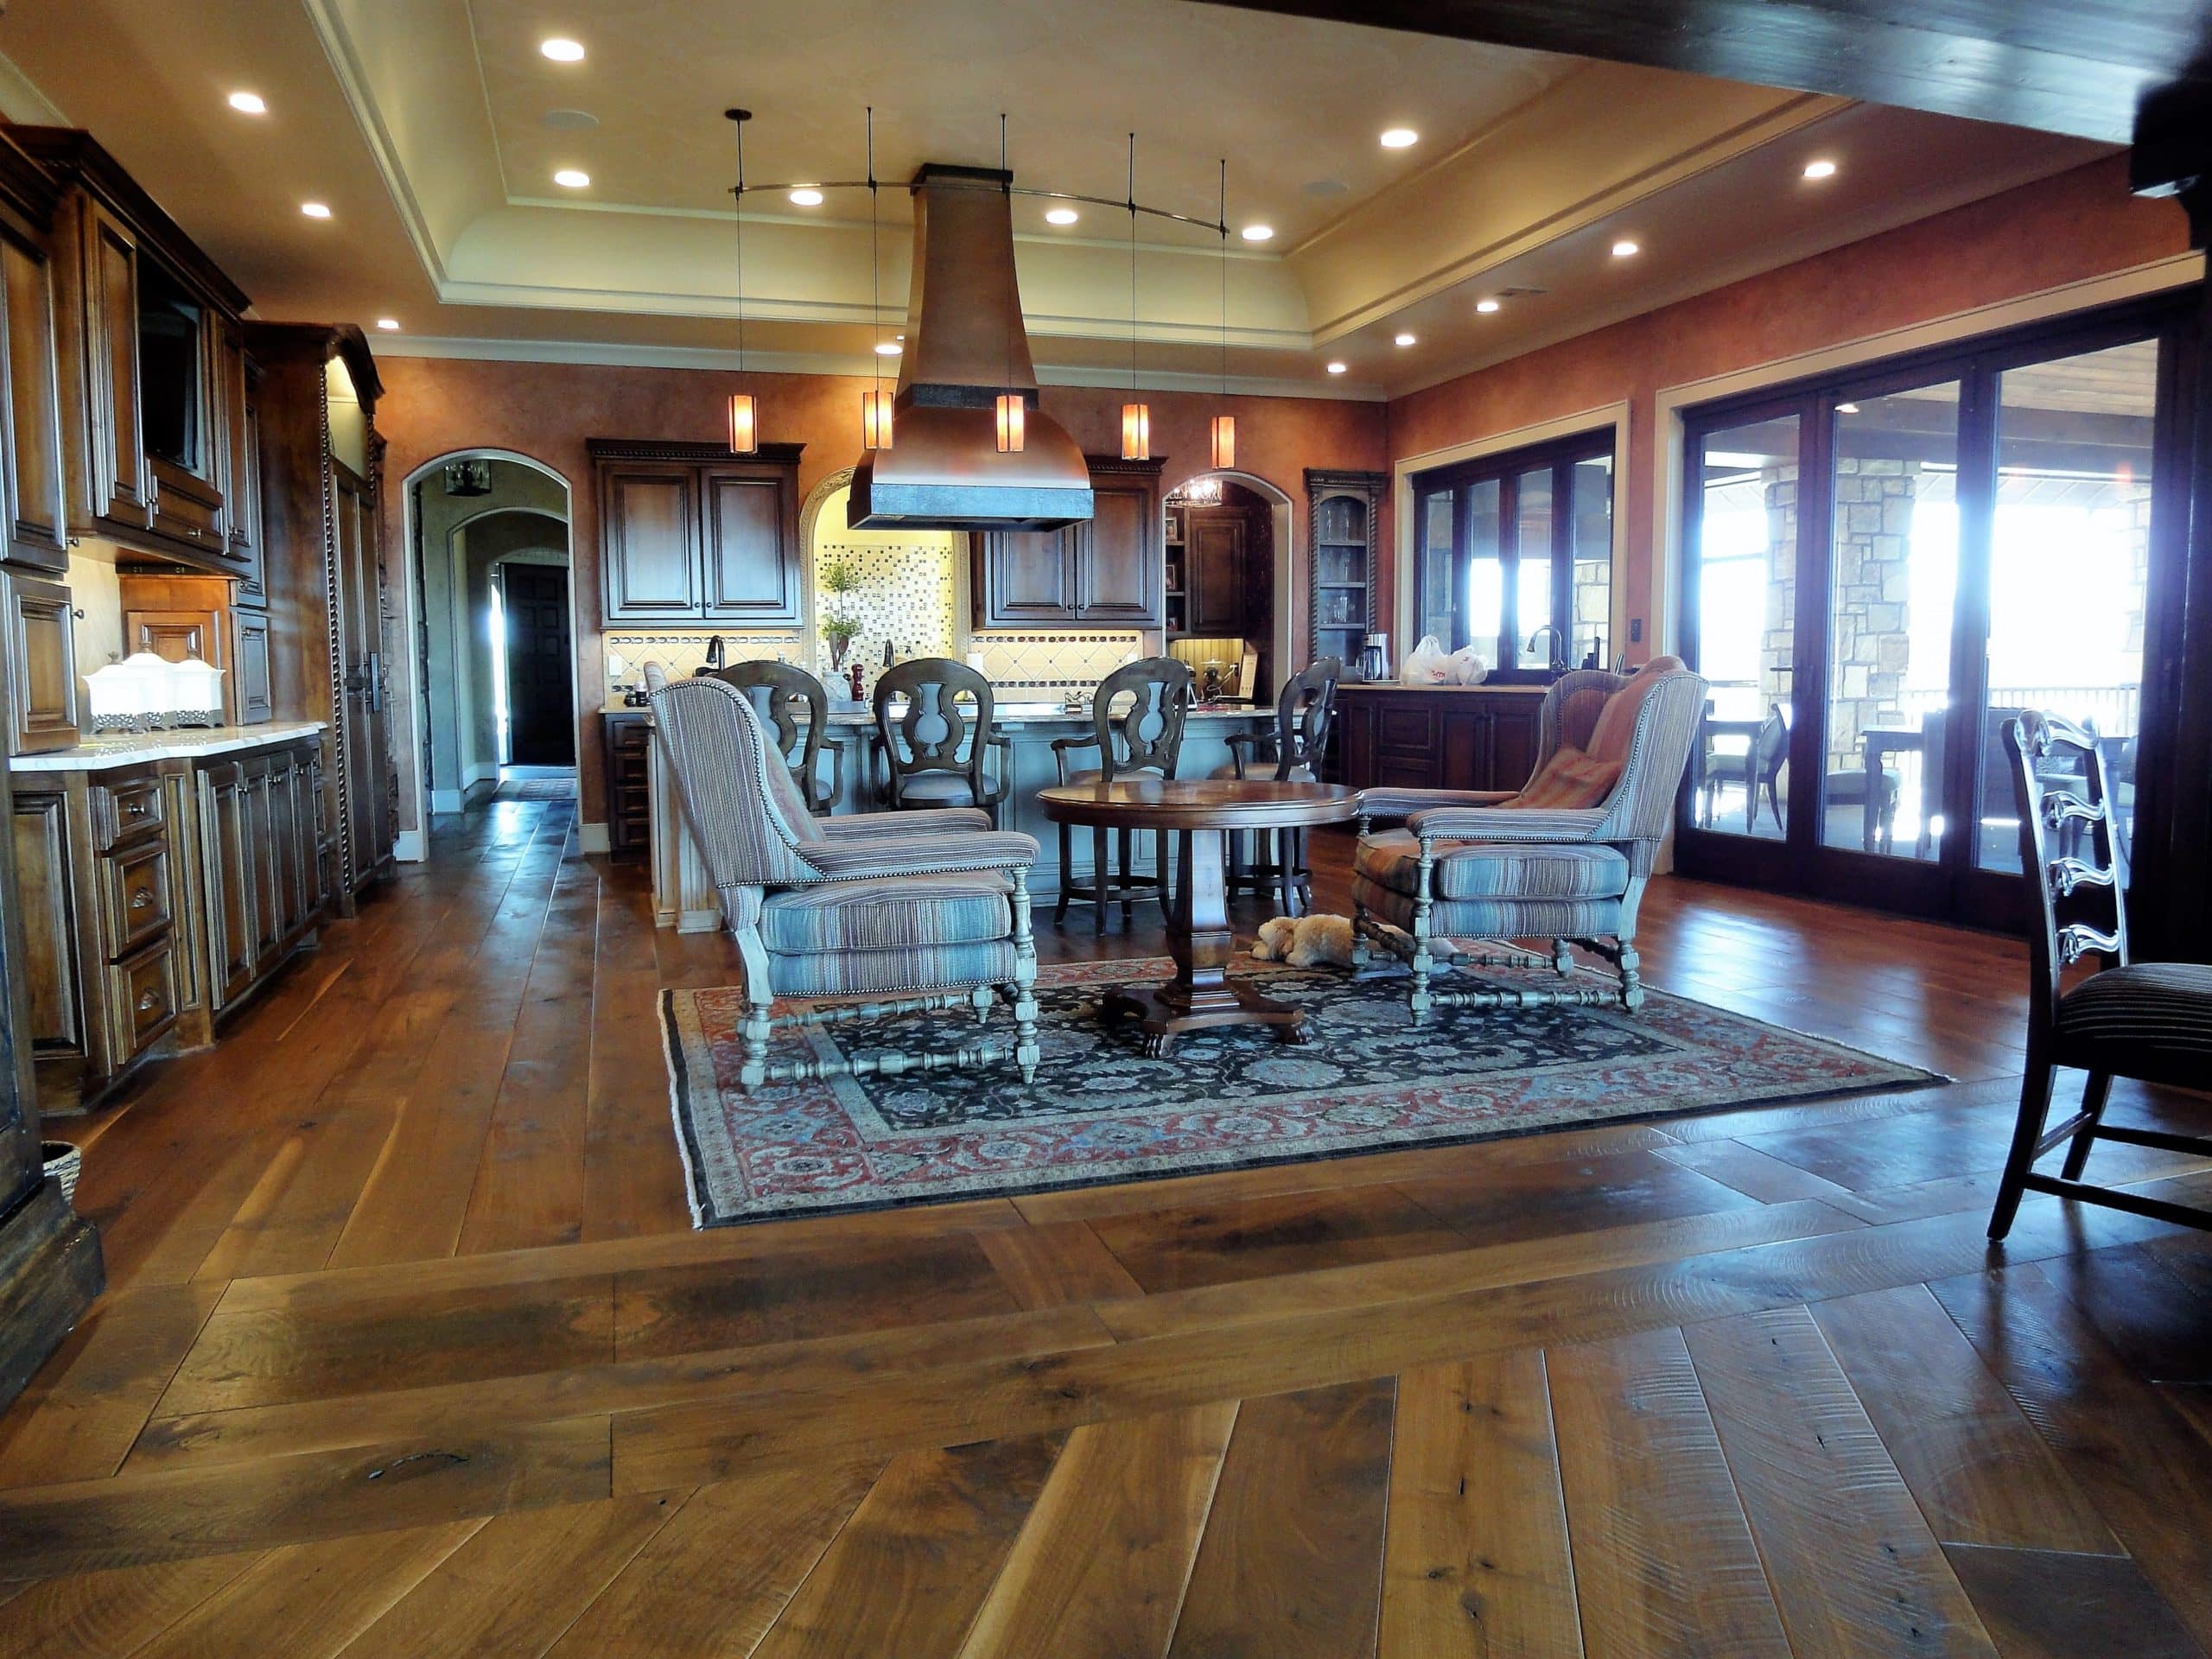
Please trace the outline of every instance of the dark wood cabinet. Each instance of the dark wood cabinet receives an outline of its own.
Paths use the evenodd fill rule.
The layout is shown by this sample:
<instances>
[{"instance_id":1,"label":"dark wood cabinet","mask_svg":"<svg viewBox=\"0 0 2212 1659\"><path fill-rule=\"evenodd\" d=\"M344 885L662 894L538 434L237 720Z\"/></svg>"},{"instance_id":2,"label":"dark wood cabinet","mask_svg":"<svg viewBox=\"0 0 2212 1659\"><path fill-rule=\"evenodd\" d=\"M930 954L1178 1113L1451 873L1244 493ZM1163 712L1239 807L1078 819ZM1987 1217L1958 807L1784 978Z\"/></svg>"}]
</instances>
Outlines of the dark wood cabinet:
<instances>
[{"instance_id":1,"label":"dark wood cabinet","mask_svg":"<svg viewBox=\"0 0 2212 1659\"><path fill-rule=\"evenodd\" d=\"M800 444L764 445L750 456L709 445L594 439L588 444L598 474L601 532L602 617L607 623L709 623L735 626L792 626L802 620L797 478Z\"/></svg>"},{"instance_id":2,"label":"dark wood cabinet","mask_svg":"<svg viewBox=\"0 0 2212 1659\"><path fill-rule=\"evenodd\" d=\"M1184 564L1187 621L1184 631L1194 635L1243 638L1246 634L1249 524L1243 513L1192 506L1185 513Z\"/></svg>"},{"instance_id":3,"label":"dark wood cabinet","mask_svg":"<svg viewBox=\"0 0 2212 1659\"><path fill-rule=\"evenodd\" d=\"M3 499L7 536L0 557L31 570L61 574L67 564L67 533L56 330L54 274L48 232L54 200L45 181L24 178L29 164L11 149L0 147L0 349L5 353L4 374L0 374L5 439L0 447L0 498Z\"/></svg>"},{"instance_id":4,"label":"dark wood cabinet","mask_svg":"<svg viewBox=\"0 0 2212 1659\"><path fill-rule=\"evenodd\" d=\"M1333 773L1338 780L1359 788L1376 786L1487 791L1518 791L1535 771L1541 700L1540 690L1367 688L1355 683L1340 685Z\"/></svg>"},{"instance_id":5,"label":"dark wood cabinet","mask_svg":"<svg viewBox=\"0 0 2212 1659\"><path fill-rule=\"evenodd\" d=\"M0 573L0 598L5 598L0 624L6 632L4 657L10 683L12 722L9 733L10 753L31 753L72 747L80 740L73 601L67 587L26 575Z\"/></svg>"},{"instance_id":6,"label":"dark wood cabinet","mask_svg":"<svg viewBox=\"0 0 2212 1659\"><path fill-rule=\"evenodd\" d=\"M268 621L265 613L242 610L238 583L228 577L194 575L153 575L127 570L119 578L125 650L148 652L173 662L194 658L222 671L223 721L228 726L264 723L273 716Z\"/></svg>"},{"instance_id":7,"label":"dark wood cabinet","mask_svg":"<svg viewBox=\"0 0 2212 1659\"><path fill-rule=\"evenodd\" d=\"M650 849L651 797L650 747L652 741L650 717L643 709L608 714L603 717L610 853L619 856L641 855Z\"/></svg>"},{"instance_id":8,"label":"dark wood cabinet","mask_svg":"<svg viewBox=\"0 0 2212 1659\"><path fill-rule=\"evenodd\" d=\"M1375 585L1380 555L1377 540L1378 509L1390 482L1388 473L1306 470L1310 529L1307 599L1309 647L1313 661L1333 656L1350 667L1357 664L1367 634L1375 626Z\"/></svg>"},{"instance_id":9,"label":"dark wood cabinet","mask_svg":"<svg viewBox=\"0 0 2212 1659\"><path fill-rule=\"evenodd\" d=\"M972 537L971 594L976 627L1052 627L1155 628L1164 623L1164 543L1160 484L1163 461L1126 462L1107 457L1090 457L1095 517L1055 531L993 531Z\"/></svg>"},{"instance_id":10,"label":"dark wood cabinet","mask_svg":"<svg viewBox=\"0 0 2212 1659\"><path fill-rule=\"evenodd\" d=\"M243 606L258 607L266 605L264 553L262 543L260 433L257 387L258 371L247 354L243 328L224 319L218 331L220 392L219 405L226 411L227 426L223 486L226 505L226 555L238 568L237 601Z\"/></svg>"}]
</instances>

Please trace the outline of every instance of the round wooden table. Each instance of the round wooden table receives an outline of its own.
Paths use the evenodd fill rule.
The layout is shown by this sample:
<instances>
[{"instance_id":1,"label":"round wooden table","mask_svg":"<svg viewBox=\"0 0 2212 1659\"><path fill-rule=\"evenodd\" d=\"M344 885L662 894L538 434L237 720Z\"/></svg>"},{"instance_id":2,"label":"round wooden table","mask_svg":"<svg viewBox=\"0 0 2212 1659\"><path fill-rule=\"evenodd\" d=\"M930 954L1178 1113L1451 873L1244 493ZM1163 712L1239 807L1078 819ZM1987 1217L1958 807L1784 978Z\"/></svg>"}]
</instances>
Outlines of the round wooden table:
<instances>
[{"instance_id":1,"label":"round wooden table","mask_svg":"<svg viewBox=\"0 0 2212 1659\"><path fill-rule=\"evenodd\" d=\"M1304 1011L1268 999L1225 973L1236 947L1225 906L1225 836L1233 830L1301 828L1349 820L1357 813L1357 792L1345 785L1268 779L1168 779L1141 775L1112 782L1051 786L1039 791L1038 798L1050 821L1072 825L1149 830L1179 838L1173 893L1164 908L1175 976L1164 984L1114 988L1102 1001L1102 1015L1109 1020L1135 1014L1147 1033L1146 1053L1157 1057L1183 1032L1237 1023L1273 1025L1284 1042L1304 1043Z\"/></svg>"}]
</instances>

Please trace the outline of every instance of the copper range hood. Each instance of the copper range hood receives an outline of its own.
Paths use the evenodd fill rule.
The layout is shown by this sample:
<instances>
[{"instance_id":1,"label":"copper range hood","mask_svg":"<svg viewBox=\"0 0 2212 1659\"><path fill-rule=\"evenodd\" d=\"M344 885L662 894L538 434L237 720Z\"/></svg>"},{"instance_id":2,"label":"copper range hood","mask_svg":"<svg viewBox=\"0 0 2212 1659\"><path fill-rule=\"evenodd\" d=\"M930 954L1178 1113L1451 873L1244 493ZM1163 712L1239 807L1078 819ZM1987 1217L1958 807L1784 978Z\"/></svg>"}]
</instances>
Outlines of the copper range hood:
<instances>
[{"instance_id":1,"label":"copper range hood","mask_svg":"<svg viewBox=\"0 0 2212 1659\"><path fill-rule=\"evenodd\" d=\"M906 334L894 404L894 445L868 453L856 468L849 496L849 523L854 528L926 528L965 531L1052 530L1093 518L1089 470L1079 446L1058 423L1039 409L1035 377L1022 320L1014 257L1007 172L930 162L913 179L915 246ZM1020 395L1027 406L1023 448L1005 453L998 448L995 402L1002 391Z\"/></svg>"}]
</instances>

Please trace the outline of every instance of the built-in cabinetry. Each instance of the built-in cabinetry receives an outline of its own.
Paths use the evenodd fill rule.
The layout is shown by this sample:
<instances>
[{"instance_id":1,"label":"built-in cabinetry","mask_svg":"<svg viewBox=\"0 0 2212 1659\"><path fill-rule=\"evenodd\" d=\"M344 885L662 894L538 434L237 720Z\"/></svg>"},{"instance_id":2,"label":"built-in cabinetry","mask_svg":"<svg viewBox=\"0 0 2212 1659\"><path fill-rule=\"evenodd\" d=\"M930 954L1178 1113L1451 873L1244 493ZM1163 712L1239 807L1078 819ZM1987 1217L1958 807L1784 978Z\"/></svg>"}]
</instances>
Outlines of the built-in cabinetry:
<instances>
[{"instance_id":1,"label":"built-in cabinetry","mask_svg":"<svg viewBox=\"0 0 2212 1659\"><path fill-rule=\"evenodd\" d=\"M1349 666L1357 664L1367 632L1375 626L1375 581L1378 561L1376 531L1379 505L1389 481L1387 473L1306 470L1310 527L1309 630L1313 659L1333 656Z\"/></svg>"},{"instance_id":2,"label":"built-in cabinetry","mask_svg":"<svg viewBox=\"0 0 2212 1659\"><path fill-rule=\"evenodd\" d=\"M1346 683L1339 686L1332 772L1337 779L1358 789L1374 786L1515 791L1527 784L1536 765L1542 688L1420 688Z\"/></svg>"},{"instance_id":3,"label":"built-in cabinetry","mask_svg":"<svg viewBox=\"0 0 2212 1659\"><path fill-rule=\"evenodd\" d=\"M642 855L650 849L652 804L650 763L652 726L645 709L607 712L603 718L607 801L609 852L618 856Z\"/></svg>"},{"instance_id":4,"label":"built-in cabinetry","mask_svg":"<svg viewBox=\"0 0 2212 1659\"><path fill-rule=\"evenodd\" d=\"M711 445L594 438L588 445L598 476L601 532L602 617L607 623L713 623L733 626L792 626L801 620L803 599L798 545L797 474L802 444L761 444L757 452L745 455Z\"/></svg>"},{"instance_id":5,"label":"built-in cabinetry","mask_svg":"<svg viewBox=\"0 0 2212 1659\"><path fill-rule=\"evenodd\" d=\"M13 780L12 838L24 921L31 1036L41 1105L48 1114L73 1111L103 1095L181 1026L188 1046L212 1040L213 1021L252 993L318 925L325 905L328 840L321 806L321 747L314 734L300 734L229 753L135 761L99 769L18 769Z\"/></svg>"},{"instance_id":6,"label":"built-in cabinetry","mask_svg":"<svg viewBox=\"0 0 2212 1659\"><path fill-rule=\"evenodd\" d=\"M73 613L69 588L59 583L16 572L0 571L0 596L4 596L4 614L0 614L10 689L11 718L8 735L12 753L32 753L73 747L79 738L79 695L74 653Z\"/></svg>"},{"instance_id":7,"label":"built-in cabinetry","mask_svg":"<svg viewBox=\"0 0 2212 1659\"><path fill-rule=\"evenodd\" d=\"M273 715L269 622L265 612L244 607L242 582L235 578L194 575L153 575L125 572L119 580L125 652L146 652L174 662L195 658L223 671L223 725L246 726L267 722Z\"/></svg>"},{"instance_id":8,"label":"built-in cabinetry","mask_svg":"<svg viewBox=\"0 0 2212 1659\"><path fill-rule=\"evenodd\" d=\"M1127 629L1162 627L1166 620L1161 478L1164 459L1140 462L1090 456L1094 518L1052 531L988 531L972 537L972 595L975 626L980 628L1076 627Z\"/></svg>"}]
</instances>

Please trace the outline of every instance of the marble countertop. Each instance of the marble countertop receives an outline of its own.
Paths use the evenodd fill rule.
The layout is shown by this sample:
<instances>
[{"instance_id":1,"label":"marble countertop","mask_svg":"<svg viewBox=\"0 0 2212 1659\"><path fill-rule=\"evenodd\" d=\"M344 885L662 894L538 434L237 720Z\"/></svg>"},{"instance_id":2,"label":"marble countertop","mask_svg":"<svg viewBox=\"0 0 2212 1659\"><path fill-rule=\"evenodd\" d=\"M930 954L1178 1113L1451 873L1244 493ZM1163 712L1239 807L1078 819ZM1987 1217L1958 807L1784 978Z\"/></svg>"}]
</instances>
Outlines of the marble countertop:
<instances>
[{"instance_id":1,"label":"marble countertop","mask_svg":"<svg viewBox=\"0 0 2212 1659\"><path fill-rule=\"evenodd\" d=\"M210 757L321 734L326 728L321 721L289 721L252 726L183 728L141 734L115 733L94 736L69 749L13 757L9 763L11 772L95 771L168 760Z\"/></svg>"},{"instance_id":2,"label":"marble countertop","mask_svg":"<svg viewBox=\"0 0 2212 1659\"><path fill-rule=\"evenodd\" d=\"M1093 722L1089 711L1070 712L1056 701L1007 701L995 704L994 724L1005 728L1069 724L1088 729ZM1193 707L1186 717L1192 721L1274 719L1274 710L1245 704L1223 704ZM870 710L833 709L828 721L832 728L873 728L874 719ZM650 715L650 708L631 707L616 702L603 706L601 715Z\"/></svg>"},{"instance_id":3,"label":"marble countertop","mask_svg":"<svg viewBox=\"0 0 2212 1659\"><path fill-rule=\"evenodd\" d=\"M1428 683L1411 683L1394 681L1366 682L1348 680L1339 683L1339 693L1367 692L1387 693L1476 693L1542 696L1549 690L1549 685L1517 683L1498 684L1485 682L1471 685Z\"/></svg>"}]
</instances>

